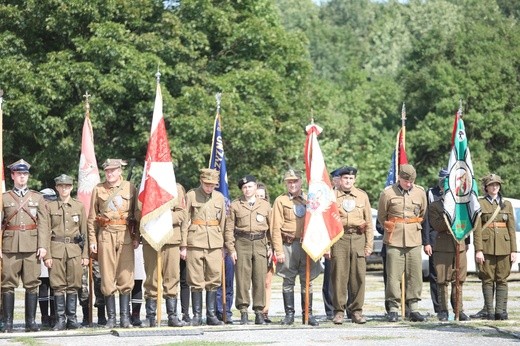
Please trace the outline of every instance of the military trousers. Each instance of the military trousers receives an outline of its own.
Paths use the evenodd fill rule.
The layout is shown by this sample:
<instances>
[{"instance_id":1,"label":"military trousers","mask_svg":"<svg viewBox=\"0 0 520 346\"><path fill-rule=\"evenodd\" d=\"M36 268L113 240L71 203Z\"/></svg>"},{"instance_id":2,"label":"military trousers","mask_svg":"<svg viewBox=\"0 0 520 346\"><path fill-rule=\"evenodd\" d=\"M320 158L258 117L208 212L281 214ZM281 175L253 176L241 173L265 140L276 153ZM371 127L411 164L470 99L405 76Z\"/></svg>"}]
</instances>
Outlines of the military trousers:
<instances>
[{"instance_id":1,"label":"military trousers","mask_svg":"<svg viewBox=\"0 0 520 346\"><path fill-rule=\"evenodd\" d=\"M494 255L484 254L485 260L483 264L479 264L479 277L482 281L483 284L491 284L495 282L499 284L507 284L507 278L509 277L511 270L511 266L510 255L502 255L496 256Z\"/></svg>"},{"instance_id":2,"label":"military trousers","mask_svg":"<svg viewBox=\"0 0 520 346\"><path fill-rule=\"evenodd\" d=\"M435 251L433 254L433 258L437 275L437 284L440 285L445 283L454 282L456 281L456 262L456 253L452 252L443 252ZM461 251L459 254L459 280L461 283L465 282L467 275L467 260L466 251Z\"/></svg>"},{"instance_id":3,"label":"military trousers","mask_svg":"<svg viewBox=\"0 0 520 346\"><path fill-rule=\"evenodd\" d=\"M222 282L222 273L223 253L222 248L208 249L192 247L188 247L187 250L186 266L187 274L187 282L190 287L192 292L199 292L204 290L209 291L216 291Z\"/></svg>"},{"instance_id":4,"label":"military trousers","mask_svg":"<svg viewBox=\"0 0 520 346\"><path fill-rule=\"evenodd\" d=\"M252 292L253 310L258 311L264 310L265 302L265 279L267 271L267 239L251 240L241 237L237 237L235 243L235 247L237 255L237 261L235 267L236 289L236 296L235 305L238 310L245 312L250 304L250 289L252 283Z\"/></svg>"},{"instance_id":5,"label":"military trousers","mask_svg":"<svg viewBox=\"0 0 520 346\"><path fill-rule=\"evenodd\" d=\"M296 239L290 244L284 243L283 246L285 258L284 263L277 263L276 268L276 274L284 279L282 289L284 293L294 292L294 288L297 275L299 278L301 289L301 293L306 293L306 270L307 254L302 248L300 240ZM319 261L315 262L311 259L309 260L310 266L310 274L309 293L312 293L312 281L321 273L322 269L321 265Z\"/></svg>"},{"instance_id":6,"label":"military trousers","mask_svg":"<svg viewBox=\"0 0 520 346\"><path fill-rule=\"evenodd\" d=\"M64 253L64 258L52 258L52 268L49 269L49 274L50 284L55 293L59 293L62 294L66 292L71 293L77 292L82 286L82 280L83 270L81 260L81 256L69 257L67 255L66 250Z\"/></svg>"},{"instance_id":7,"label":"military trousers","mask_svg":"<svg viewBox=\"0 0 520 346\"><path fill-rule=\"evenodd\" d=\"M401 284L402 274L405 274L405 296L406 304L409 306L412 313L418 309L418 301L420 301L422 288L422 269L421 246L401 248L387 245L387 256L386 260L387 270L387 283L385 291L385 299L388 305L390 312L398 312L401 301Z\"/></svg>"},{"instance_id":8,"label":"military trousers","mask_svg":"<svg viewBox=\"0 0 520 346\"><path fill-rule=\"evenodd\" d=\"M31 252L29 253L3 253L2 264L1 284L2 288L2 292L13 292L19 285L20 278L22 280L23 286L26 290L27 293L37 293L40 282L39 278L41 271L41 267L40 260L38 260L35 252Z\"/></svg>"},{"instance_id":9,"label":"military trousers","mask_svg":"<svg viewBox=\"0 0 520 346\"><path fill-rule=\"evenodd\" d=\"M165 244L161 249L161 268L163 297L170 298L176 297L178 293L178 288L180 280L180 263L179 244ZM157 299L158 295L158 253L150 244L143 244L143 253L146 278L144 281L145 298Z\"/></svg>"},{"instance_id":10,"label":"military trousers","mask_svg":"<svg viewBox=\"0 0 520 346\"><path fill-rule=\"evenodd\" d=\"M98 240L98 258L101 280L101 290L104 296L109 296L113 295L117 292L124 294L128 294L132 291L134 284L134 250L130 236L127 231L108 231L103 229L99 231Z\"/></svg>"},{"instance_id":11,"label":"military trousers","mask_svg":"<svg viewBox=\"0 0 520 346\"><path fill-rule=\"evenodd\" d=\"M333 292L332 299L335 312L344 311L344 308L347 303L347 289L350 300L350 304L346 309L352 312L362 310L364 304L365 294L366 261L364 253L365 241L365 236L357 234L345 234L331 247L331 273Z\"/></svg>"}]
</instances>

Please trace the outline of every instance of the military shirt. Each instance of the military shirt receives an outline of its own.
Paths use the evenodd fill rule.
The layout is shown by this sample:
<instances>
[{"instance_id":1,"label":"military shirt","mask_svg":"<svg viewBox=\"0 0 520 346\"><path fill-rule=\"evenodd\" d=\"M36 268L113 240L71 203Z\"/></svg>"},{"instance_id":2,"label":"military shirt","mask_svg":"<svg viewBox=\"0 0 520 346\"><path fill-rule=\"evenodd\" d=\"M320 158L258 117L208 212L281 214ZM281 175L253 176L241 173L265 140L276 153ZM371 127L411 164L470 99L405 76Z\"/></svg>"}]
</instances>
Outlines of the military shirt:
<instances>
[{"instance_id":1,"label":"military shirt","mask_svg":"<svg viewBox=\"0 0 520 346\"><path fill-rule=\"evenodd\" d=\"M2 228L3 232L2 239L2 247L1 251L5 253L29 253L36 252L39 247L48 250L50 245L50 234L48 226L48 219L45 204L45 200L41 194L33 190L29 190L22 198L12 191L4 193L2 197L3 201L3 211ZM18 229L9 230L10 227ZM23 229L25 227L34 229ZM20 205L22 207L19 211Z\"/></svg>"},{"instance_id":2,"label":"military shirt","mask_svg":"<svg viewBox=\"0 0 520 346\"><path fill-rule=\"evenodd\" d=\"M189 191L186 195L186 211L188 216L181 226L181 247L193 247L207 249L223 248L224 244L224 235L226 215L225 197L219 192L214 190L209 196L199 187ZM206 223L204 224L195 224L197 223Z\"/></svg>"},{"instance_id":3,"label":"military shirt","mask_svg":"<svg viewBox=\"0 0 520 346\"><path fill-rule=\"evenodd\" d=\"M382 192L380 196L378 208L378 220L382 226L385 221L395 218L424 218L427 207L427 201L425 191L421 186L414 184L412 188L408 191L401 189L398 183L386 187ZM391 246L398 247L413 247L422 245L422 237L421 233L422 227L420 222L409 223L397 222L392 235L385 231L384 238L384 243Z\"/></svg>"},{"instance_id":4,"label":"military shirt","mask_svg":"<svg viewBox=\"0 0 520 346\"><path fill-rule=\"evenodd\" d=\"M277 255L284 254L283 248L282 233L297 238L301 238L303 233L304 227L306 208L306 198L302 195L294 197L287 193L276 198L273 205L271 223L270 227L273 247Z\"/></svg>"},{"instance_id":5,"label":"military shirt","mask_svg":"<svg viewBox=\"0 0 520 346\"><path fill-rule=\"evenodd\" d=\"M336 202L344 230L352 228L356 229L360 226L366 224L365 237L365 246L364 250L372 252L373 248L374 227L372 223L372 215L371 208L368 196L364 190L353 187L349 192L345 192L338 189L335 190Z\"/></svg>"},{"instance_id":6,"label":"military shirt","mask_svg":"<svg viewBox=\"0 0 520 346\"><path fill-rule=\"evenodd\" d=\"M459 247L459 252L465 252L465 244L464 240L460 241L456 241L445 219L444 212L443 200L438 200L431 203L428 208L428 217L431 228L437 233L433 247L433 252L438 252L455 253L456 243Z\"/></svg>"},{"instance_id":7,"label":"military shirt","mask_svg":"<svg viewBox=\"0 0 520 346\"><path fill-rule=\"evenodd\" d=\"M499 205L495 203L491 203L486 197L478 199L481 207L481 215L477 220L474 232L474 240L475 252L482 250L484 254L495 255L508 255L513 252L517 252L516 241L516 226L512 204L508 201L500 198L504 204L491 224L483 230L482 227L491 217ZM493 223L505 223L506 227L498 227Z\"/></svg>"},{"instance_id":8,"label":"military shirt","mask_svg":"<svg viewBox=\"0 0 520 346\"><path fill-rule=\"evenodd\" d=\"M265 200L257 198L254 204L251 207L243 195L242 197L233 201L230 207L230 214L226 219L226 230L227 238L229 241L226 245L230 252L232 253L236 252L234 245L235 241L234 232L237 231L247 233L251 233L266 232L266 236L269 229L271 207L269 203Z\"/></svg>"}]
</instances>

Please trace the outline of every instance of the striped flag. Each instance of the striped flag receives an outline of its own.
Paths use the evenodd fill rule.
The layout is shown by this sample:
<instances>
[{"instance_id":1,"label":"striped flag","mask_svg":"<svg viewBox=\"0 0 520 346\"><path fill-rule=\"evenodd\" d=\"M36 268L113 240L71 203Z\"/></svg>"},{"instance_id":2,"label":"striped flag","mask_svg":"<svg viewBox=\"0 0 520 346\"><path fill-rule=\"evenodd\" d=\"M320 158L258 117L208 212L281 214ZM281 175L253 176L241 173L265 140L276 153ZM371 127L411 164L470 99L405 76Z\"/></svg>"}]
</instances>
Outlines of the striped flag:
<instances>
[{"instance_id":1,"label":"striped flag","mask_svg":"<svg viewBox=\"0 0 520 346\"><path fill-rule=\"evenodd\" d=\"M142 235L155 250L159 251L171 235L173 228L173 222L171 209L177 196L177 192L176 181L169 143L163 115L163 103L159 79L161 73L157 73L157 82L156 93L151 130L144 166L144 170L138 198L141 209L141 215L140 230Z\"/></svg>"},{"instance_id":2,"label":"striped flag","mask_svg":"<svg viewBox=\"0 0 520 346\"><path fill-rule=\"evenodd\" d=\"M448 167L449 176L445 183L444 210L448 220L452 233L457 240L463 240L473 229L477 218L480 212L480 205L478 201L478 186L474 177L474 172L464 124L462 117L462 107L460 107L455 117L455 121L452 136L452 149L450 155Z\"/></svg>"},{"instance_id":3,"label":"striped flag","mask_svg":"<svg viewBox=\"0 0 520 346\"><path fill-rule=\"evenodd\" d=\"M209 164L209 168L217 170L219 173L219 183L216 190L222 193L225 197L226 209L227 213L229 213L230 202L227 173L226 161L223 144L221 123L220 106L218 103L217 108L217 112L215 117L212 142L210 160ZM219 101L220 94L216 94Z\"/></svg>"},{"instance_id":4,"label":"striped flag","mask_svg":"<svg viewBox=\"0 0 520 346\"><path fill-rule=\"evenodd\" d=\"M86 100L85 110L86 110L82 133L81 152L80 157L78 177L78 190L77 197L83 205L87 216L89 213L93 188L100 182L100 176L95 155L93 132L90 117L90 107L88 98L90 96L87 92L85 96Z\"/></svg>"},{"instance_id":5,"label":"striped flag","mask_svg":"<svg viewBox=\"0 0 520 346\"><path fill-rule=\"evenodd\" d=\"M308 182L308 195L303 238L302 247L313 261L319 260L323 255L343 234L343 228L336 203L336 198L333 190L320 146L316 137L322 132L322 128L314 124L311 124L306 127L307 136L304 151L307 182Z\"/></svg>"}]
</instances>

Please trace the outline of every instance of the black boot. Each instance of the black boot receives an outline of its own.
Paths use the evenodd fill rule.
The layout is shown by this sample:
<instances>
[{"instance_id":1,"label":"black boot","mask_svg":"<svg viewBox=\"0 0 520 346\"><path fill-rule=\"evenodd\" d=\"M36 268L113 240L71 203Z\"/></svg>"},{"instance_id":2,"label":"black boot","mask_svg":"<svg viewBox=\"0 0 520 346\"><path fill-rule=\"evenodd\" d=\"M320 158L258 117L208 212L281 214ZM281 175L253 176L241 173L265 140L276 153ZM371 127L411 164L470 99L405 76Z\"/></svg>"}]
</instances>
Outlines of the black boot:
<instances>
[{"instance_id":1,"label":"black boot","mask_svg":"<svg viewBox=\"0 0 520 346\"><path fill-rule=\"evenodd\" d=\"M184 323L178 319L177 314L177 298L175 297L167 297L166 300L166 306L168 317L168 326L173 327L180 327L184 326Z\"/></svg>"},{"instance_id":2,"label":"black boot","mask_svg":"<svg viewBox=\"0 0 520 346\"><path fill-rule=\"evenodd\" d=\"M37 305L38 297L36 292L32 293L25 292L25 332L35 332L40 330L35 320Z\"/></svg>"},{"instance_id":3,"label":"black boot","mask_svg":"<svg viewBox=\"0 0 520 346\"><path fill-rule=\"evenodd\" d=\"M216 315L215 313L216 307L216 291L206 291L206 324L209 325L223 325L224 323L225 322L219 320Z\"/></svg>"},{"instance_id":4,"label":"black boot","mask_svg":"<svg viewBox=\"0 0 520 346\"><path fill-rule=\"evenodd\" d=\"M89 310L88 302L89 301L81 303L83 317L81 325L84 326L88 326L90 325Z\"/></svg>"},{"instance_id":5,"label":"black boot","mask_svg":"<svg viewBox=\"0 0 520 346\"><path fill-rule=\"evenodd\" d=\"M294 324L294 315L295 311L294 306L294 292L283 292L283 297L285 313L285 318L281 322L282 325L290 325Z\"/></svg>"},{"instance_id":6,"label":"black boot","mask_svg":"<svg viewBox=\"0 0 520 346\"><path fill-rule=\"evenodd\" d=\"M130 295L129 293L127 294L120 294L119 298L120 318L120 324L121 328L129 328L130 326L130 315L129 311L130 305Z\"/></svg>"},{"instance_id":7,"label":"black boot","mask_svg":"<svg viewBox=\"0 0 520 346\"><path fill-rule=\"evenodd\" d=\"M312 326L319 326L318 322L312 314L312 309L313 295L311 292L309 295L308 322L307 320L308 324ZM302 323L304 323L305 315L305 294L302 293L301 296L302 317Z\"/></svg>"},{"instance_id":8,"label":"black boot","mask_svg":"<svg viewBox=\"0 0 520 346\"><path fill-rule=\"evenodd\" d=\"M115 300L115 296L113 295L109 295L111 296L105 296L105 302L107 313L108 318L106 323L105 328L111 328L109 329L115 328L116 324L116 313Z\"/></svg>"},{"instance_id":9,"label":"black boot","mask_svg":"<svg viewBox=\"0 0 520 346\"><path fill-rule=\"evenodd\" d=\"M2 295L2 307L3 311L4 325L1 332L9 333L13 333L13 323L14 303L15 299L14 292L4 292Z\"/></svg>"},{"instance_id":10,"label":"black boot","mask_svg":"<svg viewBox=\"0 0 520 346\"><path fill-rule=\"evenodd\" d=\"M257 310L259 311L255 311L255 324L258 325L266 325L267 323L264 318L264 315L261 310Z\"/></svg>"},{"instance_id":11,"label":"black boot","mask_svg":"<svg viewBox=\"0 0 520 346\"><path fill-rule=\"evenodd\" d=\"M131 323L133 326L140 327L142 324L142 322L140 318L141 303L132 303L132 312L130 318Z\"/></svg>"},{"instance_id":12,"label":"black boot","mask_svg":"<svg viewBox=\"0 0 520 346\"><path fill-rule=\"evenodd\" d=\"M249 324L248 313L247 311L241 311L241 318L240 323L241 325L245 325Z\"/></svg>"},{"instance_id":13,"label":"black boot","mask_svg":"<svg viewBox=\"0 0 520 346\"><path fill-rule=\"evenodd\" d=\"M200 326L202 323L202 293L201 291L199 292L192 292L192 307L193 317L191 321L191 325L194 326Z\"/></svg>"},{"instance_id":14,"label":"black boot","mask_svg":"<svg viewBox=\"0 0 520 346\"><path fill-rule=\"evenodd\" d=\"M143 327L157 327L156 316L157 304L157 300L152 298L146 298L145 301L146 319L144 322Z\"/></svg>"},{"instance_id":15,"label":"black boot","mask_svg":"<svg viewBox=\"0 0 520 346\"><path fill-rule=\"evenodd\" d=\"M105 326L107 323L106 313L106 308L105 304L103 304L97 306L97 315L98 319L97 322L98 326Z\"/></svg>"},{"instance_id":16,"label":"black boot","mask_svg":"<svg viewBox=\"0 0 520 346\"><path fill-rule=\"evenodd\" d=\"M76 309L77 307L77 293L68 293L66 299L66 311L67 321L66 328L69 329L76 329L81 328L81 326L77 321Z\"/></svg>"},{"instance_id":17,"label":"black boot","mask_svg":"<svg viewBox=\"0 0 520 346\"><path fill-rule=\"evenodd\" d=\"M57 318L56 324L54 325L53 330L56 331L65 330L66 328L66 315L65 296L64 294L60 294L54 296L55 311Z\"/></svg>"}]
</instances>

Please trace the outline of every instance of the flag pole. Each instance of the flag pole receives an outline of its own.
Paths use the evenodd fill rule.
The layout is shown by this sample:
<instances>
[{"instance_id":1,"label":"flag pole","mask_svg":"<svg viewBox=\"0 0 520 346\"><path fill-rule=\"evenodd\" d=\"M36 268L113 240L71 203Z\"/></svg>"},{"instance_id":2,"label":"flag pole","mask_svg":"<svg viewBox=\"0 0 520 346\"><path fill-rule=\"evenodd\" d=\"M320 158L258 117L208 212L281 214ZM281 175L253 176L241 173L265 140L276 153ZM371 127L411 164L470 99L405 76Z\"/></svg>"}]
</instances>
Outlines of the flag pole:
<instances>
[{"instance_id":1,"label":"flag pole","mask_svg":"<svg viewBox=\"0 0 520 346\"><path fill-rule=\"evenodd\" d=\"M459 320L460 313L460 309L459 309L461 297L460 274L460 260L459 243L454 236L455 244L455 284L456 282L455 289L455 305L454 310L455 316L455 320ZM457 113L457 119L456 123L458 123L458 119L462 119L463 114L462 113L462 98L459 101L459 109ZM453 138L455 134L452 134ZM453 232L451 232L453 236Z\"/></svg>"},{"instance_id":2,"label":"flag pole","mask_svg":"<svg viewBox=\"0 0 520 346\"><path fill-rule=\"evenodd\" d=\"M4 90L0 89L0 165L2 176L1 178L4 179L4 175L3 154L3 112L2 108L3 98L3 91ZM3 200L4 199L0 198L0 210L3 214ZM0 272L1 274L3 261L1 257L0 260ZM0 228L0 238L1 240L3 236L3 232ZM2 251L1 247L1 243L0 246L0 252ZM0 288L0 294L2 293L1 290L1 285ZM0 301L0 307L2 306Z\"/></svg>"},{"instance_id":3,"label":"flag pole","mask_svg":"<svg viewBox=\"0 0 520 346\"><path fill-rule=\"evenodd\" d=\"M404 321L406 314L406 281L405 272L403 272L401 279L401 310L402 318ZM401 136L403 144L403 148L405 148L405 144L406 142L405 138L406 128L406 109L404 101L402 105L401 119L402 123L401 132ZM399 164L400 158L398 157L397 161L397 166L396 173L398 174L399 170L400 162ZM399 151L398 152L400 155ZM405 270L406 271L406 266Z\"/></svg>"}]
</instances>

